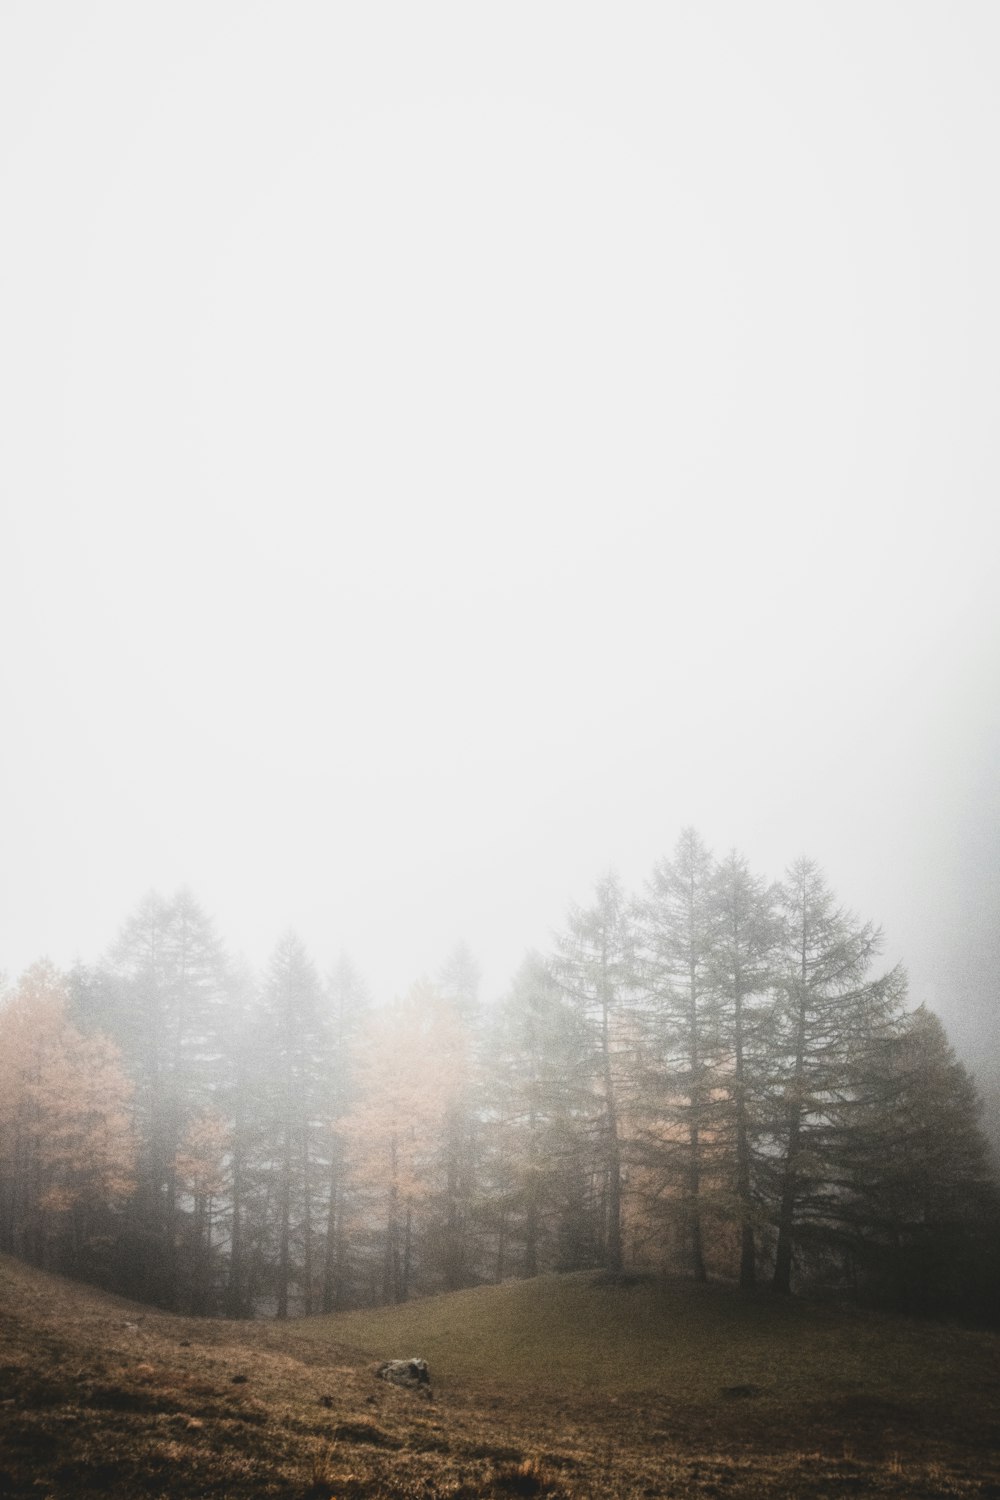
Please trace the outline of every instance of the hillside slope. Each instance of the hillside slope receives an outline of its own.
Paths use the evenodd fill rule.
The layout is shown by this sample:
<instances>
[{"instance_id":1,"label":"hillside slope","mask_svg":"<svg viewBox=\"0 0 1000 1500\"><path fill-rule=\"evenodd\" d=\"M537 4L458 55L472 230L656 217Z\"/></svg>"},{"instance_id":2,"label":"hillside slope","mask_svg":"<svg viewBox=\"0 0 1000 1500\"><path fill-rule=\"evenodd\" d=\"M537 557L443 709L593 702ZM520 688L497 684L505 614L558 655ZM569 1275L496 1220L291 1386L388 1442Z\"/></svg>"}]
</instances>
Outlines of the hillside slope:
<instances>
[{"instance_id":1,"label":"hillside slope","mask_svg":"<svg viewBox=\"0 0 1000 1500\"><path fill-rule=\"evenodd\" d=\"M442 1385L473 1382L510 1390L541 1388L597 1393L651 1392L692 1403L715 1401L726 1389L752 1385L755 1398L774 1404L819 1403L846 1396L919 1403L943 1387L981 1392L991 1383L998 1399L997 1336L941 1325L775 1297L764 1291L750 1298L732 1288L644 1278L610 1278L581 1273L485 1287L423 1299L405 1305L304 1320L299 1326L304 1338L331 1338L373 1352L389 1348L426 1357Z\"/></svg>"},{"instance_id":2,"label":"hillside slope","mask_svg":"<svg viewBox=\"0 0 1000 1500\"><path fill-rule=\"evenodd\" d=\"M991 1336L739 1298L724 1290L647 1284L607 1285L583 1275L472 1291L392 1309L291 1322L232 1324L170 1317L0 1258L0 1495L15 1497L272 1496L287 1500L548 1495L555 1499L653 1496L800 1497L863 1494L909 1497L1000 1495L998 1339ZM374 1379L375 1358L416 1353L431 1360L435 1395L425 1400Z\"/></svg>"}]
</instances>

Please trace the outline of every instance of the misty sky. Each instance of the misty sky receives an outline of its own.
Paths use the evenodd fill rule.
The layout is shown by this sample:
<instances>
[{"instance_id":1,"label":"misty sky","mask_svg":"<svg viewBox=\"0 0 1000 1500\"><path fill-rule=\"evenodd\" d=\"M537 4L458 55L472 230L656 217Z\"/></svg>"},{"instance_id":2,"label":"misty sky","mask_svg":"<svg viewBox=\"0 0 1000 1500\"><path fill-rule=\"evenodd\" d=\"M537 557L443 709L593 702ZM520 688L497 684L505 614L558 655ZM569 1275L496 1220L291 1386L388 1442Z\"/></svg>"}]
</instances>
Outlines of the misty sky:
<instances>
[{"instance_id":1,"label":"misty sky","mask_svg":"<svg viewBox=\"0 0 1000 1500\"><path fill-rule=\"evenodd\" d=\"M660 4L6 3L0 12L0 320L2 567L0 968L97 958L145 890L190 885L232 946L259 962L292 924L325 966L345 947L380 997L402 990L467 940L493 994L611 863L635 887L689 822L721 853L735 844L771 876L802 851L821 862L843 901L886 927L890 949L967 1045L983 1043L998 951L1000 544L1000 8L991 3L664 3Z\"/></svg>"}]
</instances>

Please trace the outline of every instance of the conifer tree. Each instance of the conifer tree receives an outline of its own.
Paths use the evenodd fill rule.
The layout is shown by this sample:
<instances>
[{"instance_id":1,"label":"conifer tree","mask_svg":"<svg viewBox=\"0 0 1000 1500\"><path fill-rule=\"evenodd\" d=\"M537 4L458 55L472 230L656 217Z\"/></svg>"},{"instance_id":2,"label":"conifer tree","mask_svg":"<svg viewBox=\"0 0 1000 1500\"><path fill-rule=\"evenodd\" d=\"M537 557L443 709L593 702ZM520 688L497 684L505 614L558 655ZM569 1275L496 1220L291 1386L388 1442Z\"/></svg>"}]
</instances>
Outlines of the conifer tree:
<instances>
[{"instance_id":1,"label":"conifer tree","mask_svg":"<svg viewBox=\"0 0 1000 1500\"><path fill-rule=\"evenodd\" d=\"M423 1214L434 1190L435 1168L445 1121L460 1083L451 1064L456 1048L454 1012L431 985L415 984L405 999L372 1012L358 1051L356 1101L343 1127L349 1146L350 1161L359 1207L367 1197L369 1216L376 1226L377 1284L382 1300L395 1303L407 1300L414 1285Z\"/></svg>"},{"instance_id":2,"label":"conifer tree","mask_svg":"<svg viewBox=\"0 0 1000 1500\"><path fill-rule=\"evenodd\" d=\"M327 1109L329 1118L327 1212L324 1240L322 1298L322 1311L329 1312L344 1305L347 1299L349 1278L348 1250L349 1187L343 1123L355 1104L357 1093L355 1066L357 1046L372 1004L367 988L348 957L343 953L326 982L326 1003L330 1040L327 1079Z\"/></svg>"},{"instance_id":3,"label":"conifer tree","mask_svg":"<svg viewBox=\"0 0 1000 1500\"><path fill-rule=\"evenodd\" d=\"M108 1268L98 1254L118 1211L133 1190L135 1160L130 1108L132 1088L123 1071L117 1049L103 1034L84 1035L68 1020L67 987L61 975L47 962L30 968L0 1011L0 1244L36 1261L83 1273L106 1275Z\"/></svg>"},{"instance_id":4,"label":"conifer tree","mask_svg":"<svg viewBox=\"0 0 1000 1500\"><path fill-rule=\"evenodd\" d=\"M182 890L169 900L151 892L126 922L97 983L92 983L85 999L118 1044L135 1084L140 1160L132 1257L138 1264L140 1294L169 1307L178 1305L177 1248L183 1229L176 1160L188 1124L210 1105L220 1081L225 1011L225 957L211 921L188 891Z\"/></svg>"},{"instance_id":5,"label":"conifer tree","mask_svg":"<svg viewBox=\"0 0 1000 1500\"><path fill-rule=\"evenodd\" d=\"M872 979L869 973L882 947L881 931L838 906L817 865L802 858L790 868L782 893L783 950L777 983L774 1063L777 1159L776 1204L777 1236L773 1281L774 1290L787 1295L791 1288L794 1247L804 1234L823 1231L831 1216L831 1197L836 1195L846 1115L855 1103L850 1080L857 1063L898 1025L905 993L905 976L899 967Z\"/></svg>"},{"instance_id":6,"label":"conifer tree","mask_svg":"<svg viewBox=\"0 0 1000 1500\"><path fill-rule=\"evenodd\" d=\"M680 836L672 860L662 860L654 869L643 899L637 905L639 956L637 976L645 996L649 1061L644 1082L646 1126L644 1155L648 1166L660 1179L666 1202L680 1204L689 1263L695 1280L707 1280L705 1245L706 1184L714 1167L715 1143L711 1135L714 1070L719 1060L718 1005L712 966L713 952L715 868L711 855L694 829L686 828Z\"/></svg>"},{"instance_id":7,"label":"conifer tree","mask_svg":"<svg viewBox=\"0 0 1000 1500\"><path fill-rule=\"evenodd\" d=\"M772 988L780 930L775 907L776 891L750 872L747 861L733 852L714 870L709 891L710 929L706 969L716 1008L714 1044L717 1056L710 1109L717 1146L725 1151L725 1169L731 1188L739 1246L739 1280L744 1289L755 1286L757 1270L756 1228L763 1221L759 1171L764 1120Z\"/></svg>"},{"instance_id":8,"label":"conifer tree","mask_svg":"<svg viewBox=\"0 0 1000 1500\"><path fill-rule=\"evenodd\" d=\"M472 1238L473 1206L478 1149L477 1110L478 1077L473 1054L473 1035L478 1021L480 970L468 947L460 942L442 968L437 987L443 1002L451 1009L453 1019L449 1031L453 1051L451 1062L456 1077L445 1119L441 1155L441 1183L438 1233L443 1289L455 1290L469 1282L474 1254Z\"/></svg>"},{"instance_id":9,"label":"conifer tree","mask_svg":"<svg viewBox=\"0 0 1000 1500\"><path fill-rule=\"evenodd\" d=\"M629 1061L634 1057L635 1039L631 1009L633 979L632 938L625 899L616 875L610 874L597 884L594 904L588 908L571 907L565 932L557 938L557 951L552 962L552 973L557 986L584 1023L589 1046L580 1083L590 1092L592 1132L602 1180L603 1218L602 1248L605 1265L611 1271L620 1271L623 1263L622 1218L623 1176L623 1118L628 1102Z\"/></svg>"},{"instance_id":10,"label":"conifer tree","mask_svg":"<svg viewBox=\"0 0 1000 1500\"><path fill-rule=\"evenodd\" d=\"M868 1052L859 1069L858 1109L844 1144L844 1186L837 1223L853 1253L865 1290L890 1301L903 1311L994 1313L1000 1305L996 1279L1000 1266L1000 1202L980 1121L980 1103L970 1076L956 1058L938 1018L922 1006Z\"/></svg>"},{"instance_id":11,"label":"conifer tree","mask_svg":"<svg viewBox=\"0 0 1000 1500\"><path fill-rule=\"evenodd\" d=\"M299 1282L303 1312L312 1312L317 1265L316 1254L322 1218L320 1202L329 1175L322 1170L323 1152L328 1143L327 1085L330 1041L319 975L301 940L291 930L280 940L271 957L262 986L262 1014L258 1036L263 1052L258 1064L263 1087L262 1108L269 1148L262 1166L270 1179L274 1229L276 1240L274 1273L277 1317L288 1317L293 1280Z\"/></svg>"},{"instance_id":12,"label":"conifer tree","mask_svg":"<svg viewBox=\"0 0 1000 1500\"><path fill-rule=\"evenodd\" d=\"M564 1177L570 1174L569 1163L591 1150L582 1130L591 1113L590 1089L573 1084L580 1077L585 1051L583 1025L552 979L550 968L538 954L525 959L509 991L491 1015L484 1043L484 1084L482 1114L484 1191L495 1250L490 1271L497 1282L512 1272L532 1278L551 1260L551 1237ZM579 1136L573 1125L577 1119L582 1127Z\"/></svg>"}]
</instances>

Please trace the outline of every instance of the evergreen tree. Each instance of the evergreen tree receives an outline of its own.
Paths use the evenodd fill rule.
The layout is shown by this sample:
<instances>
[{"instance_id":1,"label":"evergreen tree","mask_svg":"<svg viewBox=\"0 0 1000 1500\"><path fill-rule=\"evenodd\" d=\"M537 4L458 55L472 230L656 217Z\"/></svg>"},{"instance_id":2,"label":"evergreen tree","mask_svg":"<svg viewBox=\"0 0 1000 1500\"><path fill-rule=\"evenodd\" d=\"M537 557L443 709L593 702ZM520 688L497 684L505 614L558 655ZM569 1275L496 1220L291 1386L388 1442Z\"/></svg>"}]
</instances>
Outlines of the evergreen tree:
<instances>
[{"instance_id":1,"label":"evergreen tree","mask_svg":"<svg viewBox=\"0 0 1000 1500\"><path fill-rule=\"evenodd\" d=\"M350 1210L347 1160L343 1124L357 1101L357 1084L355 1068L356 1051L370 1008L370 995L348 956L342 954L327 981L326 1000L331 1047L328 1064L326 1106L329 1119L329 1171L327 1193L327 1215L324 1239L322 1310L327 1313L345 1305L348 1297L349 1275L348 1223Z\"/></svg>"},{"instance_id":2,"label":"evergreen tree","mask_svg":"<svg viewBox=\"0 0 1000 1500\"><path fill-rule=\"evenodd\" d=\"M565 933L558 937L552 972L556 984L584 1023L589 1044L580 1082L590 1093L592 1131L601 1176L600 1189L603 1211L602 1253L605 1265L611 1272L622 1269L623 1117L627 1104L629 1065L636 1048L632 1010L632 938L625 901L617 877L611 873L597 884L594 904L587 909L571 908Z\"/></svg>"},{"instance_id":3,"label":"evergreen tree","mask_svg":"<svg viewBox=\"0 0 1000 1500\"><path fill-rule=\"evenodd\" d=\"M844 1201L839 1221L860 1273L864 1290L906 1311L995 1312L1000 1304L996 1280L1000 1265L1000 1203L980 1120L980 1104L971 1078L955 1057L938 1018L922 1006L870 1053L862 1070L859 1117L845 1146Z\"/></svg>"},{"instance_id":4,"label":"evergreen tree","mask_svg":"<svg viewBox=\"0 0 1000 1500\"><path fill-rule=\"evenodd\" d=\"M550 967L536 954L526 958L509 991L492 1013L484 1040L482 1128L484 1144L482 1163L486 1215L495 1245L490 1271L497 1282L512 1272L530 1278L555 1261L552 1233L559 1217L559 1205L573 1200L567 1184L580 1178L582 1160L591 1161L589 1131L593 1100L583 1061L589 1048L580 1012L569 1005L552 979ZM570 1245L567 1224L562 1234L568 1263L586 1264L593 1258L587 1248Z\"/></svg>"},{"instance_id":5,"label":"evergreen tree","mask_svg":"<svg viewBox=\"0 0 1000 1500\"><path fill-rule=\"evenodd\" d=\"M171 1308L178 1305L177 1245L185 1230L175 1161L190 1122L210 1107L219 1084L224 1041L226 959L211 921L187 890L167 900L151 892L125 924L107 963L88 986L78 986L77 1002L111 1031L135 1083L140 1160L131 1258L136 1262L139 1294Z\"/></svg>"},{"instance_id":6,"label":"evergreen tree","mask_svg":"<svg viewBox=\"0 0 1000 1500\"><path fill-rule=\"evenodd\" d=\"M713 1084L721 1050L713 966L715 866L711 856L694 828L683 830L671 860L662 860L654 869L643 900L637 904L639 955L636 973L646 998L648 1063L643 1088L645 1103L644 1160L659 1182L660 1201L680 1204L688 1260L695 1280L707 1280L705 1241L706 1190L715 1168L716 1143L713 1137Z\"/></svg>"},{"instance_id":7,"label":"evergreen tree","mask_svg":"<svg viewBox=\"0 0 1000 1500\"><path fill-rule=\"evenodd\" d=\"M259 1043L260 1024L258 983L248 965L239 961L228 970L225 989L225 1032L227 1042L220 1094L220 1110L229 1123L228 1198L229 1222L229 1253L224 1295L224 1311L229 1318L243 1318L253 1313L256 1286L261 1282L262 1258L266 1235L266 1220L262 1157L266 1158L264 1102L267 1073L267 1049Z\"/></svg>"},{"instance_id":8,"label":"evergreen tree","mask_svg":"<svg viewBox=\"0 0 1000 1500\"><path fill-rule=\"evenodd\" d=\"M750 872L747 861L734 852L714 870L709 892L711 926L706 969L716 1005L715 1036L718 1064L714 1071L711 1110L717 1147L724 1149L739 1242L739 1280L744 1288L755 1286L757 1270L756 1228L763 1221L759 1179L770 1035L771 995L780 929L775 908L776 891Z\"/></svg>"},{"instance_id":9,"label":"evergreen tree","mask_svg":"<svg viewBox=\"0 0 1000 1500\"><path fill-rule=\"evenodd\" d=\"M801 858L790 868L782 895L783 949L776 993L774 1069L777 1161L777 1233L773 1285L780 1294L790 1292L795 1243L805 1237L822 1236L836 1209L844 1134L858 1098L850 1083L859 1062L897 1027L905 994L905 977L899 967L872 979L869 974L882 946L881 931L837 906L820 870L813 862Z\"/></svg>"},{"instance_id":10,"label":"evergreen tree","mask_svg":"<svg viewBox=\"0 0 1000 1500\"><path fill-rule=\"evenodd\" d=\"M327 1080L329 1069L329 1036L320 981L314 965L300 939L290 930L279 942L269 962L262 986L262 1010L259 1040L264 1050L259 1062L264 1091L262 1103L270 1156L264 1164L272 1188L270 1197L276 1241L274 1275L277 1317L288 1317L293 1280L299 1283L303 1312L312 1312L321 1198L329 1173L322 1171L323 1152L328 1143Z\"/></svg>"},{"instance_id":11,"label":"evergreen tree","mask_svg":"<svg viewBox=\"0 0 1000 1500\"><path fill-rule=\"evenodd\" d=\"M449 1029L453 1047L452 1065L455 1071L455 1085L445 1119L442 1145L440 1209L438 1216L439 1255L444 1290L455 1290L468 1283L474 1262L473 1229L473 1209L478 1149L476 1100L479 1083L472 1053L472 1040L478 1019L480 970L468 947L460 942L442 968L438 984L439 994L453 1012L453 1024Z\"/></svg>"}]
</instances>

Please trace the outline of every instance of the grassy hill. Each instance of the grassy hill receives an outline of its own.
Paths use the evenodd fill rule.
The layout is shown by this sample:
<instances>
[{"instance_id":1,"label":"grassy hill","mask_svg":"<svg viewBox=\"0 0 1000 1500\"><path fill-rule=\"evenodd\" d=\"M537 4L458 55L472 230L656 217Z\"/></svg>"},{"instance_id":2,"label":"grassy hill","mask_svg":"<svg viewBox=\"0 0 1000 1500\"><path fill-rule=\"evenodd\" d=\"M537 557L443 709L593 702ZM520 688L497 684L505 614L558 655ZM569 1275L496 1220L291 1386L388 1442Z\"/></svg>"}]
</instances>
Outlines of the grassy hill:
<instances>
[{"instance_id":1,"label":"grassy hill","mask_svg":"<svg viewBox=\"0 0 1000 1500\"><path fill-rule=\"evenodd\" d=\"M763 1496L1000 1496L1000 1340L995 1335L738 1294L729 1289L647 1281L608 1282L589 1274L472 1290L388 1309L279 1323L222 1323L170 1317L0 1258L0 1496L292 1496L298 1500L535 1495L556 1497L721 1496L742 1500ZM429 1359L434 1383L430 1400L388 1386L372 1377L378 1359L413 1354Z\"/></svg>"},{"instance_id":2,"label":"grassy hill","mask_svg":"<svg viewBox=\"0 0 1000 1500\"><path fill-rule=\"evenodd\" d=\"M484 1287L420 1300L405 1305L311 1319L298 1325L304 1337L345 1341L372 1353L390 1348L403 1355L417 1353L429 1360L437 1382L446 1387L473 1382L510 1390L540 1388L616 1394L650 1391L689 1402L711 1402L733 1387L752 1385L755 1398L784 1406L856 1396L919 1403L942 1386L963 1389L974 1366L981 1381L999 1348L996 1336L853 1310L819 1306L762 1292L750 1298L732 1288L644 1278L609 1278L582 1273Z\"/></svg>"}]
</instances>

